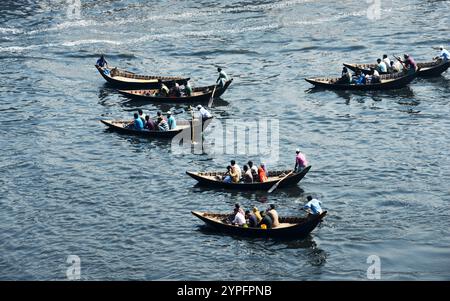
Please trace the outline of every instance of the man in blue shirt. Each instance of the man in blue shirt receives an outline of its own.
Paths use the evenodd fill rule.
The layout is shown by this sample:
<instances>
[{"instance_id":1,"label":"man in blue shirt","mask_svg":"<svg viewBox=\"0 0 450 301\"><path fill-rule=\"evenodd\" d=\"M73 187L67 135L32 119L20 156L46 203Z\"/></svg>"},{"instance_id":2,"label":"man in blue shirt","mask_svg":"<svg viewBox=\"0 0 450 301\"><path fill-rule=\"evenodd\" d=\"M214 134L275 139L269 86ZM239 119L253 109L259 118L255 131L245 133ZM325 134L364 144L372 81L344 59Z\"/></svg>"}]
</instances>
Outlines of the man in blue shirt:
<instances>
[{"instance_id":1,"label":"man in blue shirt","mask_svg":"<svg viewBox=\"0 0 450 301\"><path fill-rule=\"evenodd\" d=\"M176 121L174 117L172 115L171 111L168 111L167 114L167 119L168 117L167 123L168 121L169 130L174 130L176 127Z\"/></svg>"},{"instance_id":2,"label":"man in blue shirt","mask_svg":"<svg viewBox=\"0 0 450 301\"><path fill-rule=\"evenodd\" d=\"M442 46L439 47L440 51L441 51L439 56L434 59L440 59L444 61L445 62L449 61L450 59L450 53Z\"/></svg>"},{"instance_id":3,"label":"man in blue shirt","mask_svg":"<svg viewBox=\"0 0 450 301\"><path fill-rule=\"evenodd\" d=\"M97 60L96 65L97 65L103 68L104 67L108 65L107 61L105 60L104 55L100 55L102 56Z\"/></svg>"},{"instance_id":4,"label":"man in blue shirt","mask_svg":"<svg viewBox=\"0 0 450 301\"><path fill-rule=\"evenodd\" d=\"M142 119L139 117L138 113L134 113L134 129L139 131L143 130L144 126Z\"/></svg>"},{"instance_id":5,"label":"man in blue shirt","mask_svg":"<svg viewBox=\"0 0 450 301\"><path fill-rule=\"evenodd\" d=\"M318 215L322 213L323 211L321 207L321 203L322 204L319 200L315 199L314 199L310 196L307 197L308 202L304 206L302 209L307 210L309 210L312 215Z\"/></svg>"}]
</instances>

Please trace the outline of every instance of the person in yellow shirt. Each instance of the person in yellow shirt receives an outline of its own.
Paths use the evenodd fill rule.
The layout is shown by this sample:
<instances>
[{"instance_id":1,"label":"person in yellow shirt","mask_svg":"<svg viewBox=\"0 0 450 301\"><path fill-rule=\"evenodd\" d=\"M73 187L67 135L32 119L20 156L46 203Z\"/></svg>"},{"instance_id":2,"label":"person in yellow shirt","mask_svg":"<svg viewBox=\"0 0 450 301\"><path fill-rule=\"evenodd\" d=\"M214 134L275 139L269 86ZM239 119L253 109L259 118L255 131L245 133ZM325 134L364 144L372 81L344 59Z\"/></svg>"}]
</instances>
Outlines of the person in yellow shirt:
<instances>
[{"instance_id":1,"label":"person in yellow shirt","mask_svg":"<svg viewBox=\"0 0 450 301\"><path fill-rule=\"evenodd\" d=\"M253 209L252 210L257 219L258 225L261 222L262 218L262 217L260 213L260 212L257 207L253 207Z\"/></svg>"}]
</instances>

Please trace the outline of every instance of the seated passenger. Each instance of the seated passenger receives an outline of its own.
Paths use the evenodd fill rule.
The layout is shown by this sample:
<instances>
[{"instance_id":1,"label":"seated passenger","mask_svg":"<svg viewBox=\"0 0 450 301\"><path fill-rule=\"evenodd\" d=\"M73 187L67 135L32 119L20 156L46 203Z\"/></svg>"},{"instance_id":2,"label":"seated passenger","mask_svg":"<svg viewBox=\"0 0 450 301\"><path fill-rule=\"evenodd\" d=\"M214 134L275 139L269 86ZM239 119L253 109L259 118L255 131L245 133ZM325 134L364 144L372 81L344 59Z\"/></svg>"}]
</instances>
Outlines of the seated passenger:
<instances>
[{"instance_id":1,"label":"seated passenger","mask_svg":"<svg viewBox=\"0 0 450 301\"><path fill-rule=\"evenodd\" d=\"M168 111L167 114L167 121L169 128L169 130L173 130L176 129L176 121L174 117L172 115L171 111Z\"/></svg>"},{"instance_id":2,"label":"seated passenger","mask_svg":"<svg viewBox=\"0 0 450 301\"><path fill-rule=\"evenodd\" d=\"M262 219L260 223L258 224L260 227L264 227L261 225L266 225L264 226L268 229L272 228L272 220L270 216L263 211L260 212Z\"/></svg>"},{"instance_id":3,"label":"seated passenger","mask_svg":"<svg viewBox=\"0 0 450 301\"><path fill-rule=\"evenodd\" d=\"M272 223L272 225L274 228L278 226L279 226L279 216L276 210L275 211L275 206L272 204L268 207L267 214L271 217L273 225Z\"/></svg>"},{"instance_id":4,"label":"seated passenger","mask_svg":"<svg viewBox=\"0 0 450 301\"><path fill-rule=\"evenodd\" d=\"M233 225L242 226L245 224L246 224L245 215L240 211L235 209L234 212L235 213L234 218L232 221L232 223Z\"/></svg>"},{"instance_id":5,"label":"seated passenger","mask_svg":"<svg viewBox=\"0 0 450 301\"><path fill-rule=\"evenodd\" d=\"M253 177L251 171L247 165L244 165L243 169L244 171L244 175L243 177L244 183L253 183Z\"/></svg>"},{"instance_id":6,"label":"seated passenger","mask_svg":"<svg viewBox=\"0 0 450 301\"><path fill-rule=\"evenodd\" d=\"M173 86L172 87L169 91L169 94L170 96L181 97L181 90L179 84L177 82L173 82Z\"/></svg>"},{"instance_id":7,"label":"seated passenger","mask_svg":"<svg viewBox=\"0 0 450 301\"><path fill-rule=\"evenodd\" d=\"M256 217L254 213L251 213L248 209L245 213L246 220L248 220L248 223L247 223L249 227L257 227L258 225L257 217Z\"/></svg>"},{"instance_id":8,"label":"seated passenger","mask_svg":"<svg viewBox=\"0 0 450 301\"><path fill-rule=\"evenodd\" d=\"M259 177L258 176L258 167L255 165L254 165L252 161L248 161L248 163L247 163L250 169L253 179L253 181L257 181Z\"/></svg>"},{"instance_id":9,"label":"seated passenger","mask_svg":"<svg viewBox=\"0 0 450 301\"><path fill-rule=\"evenodd\" d=\"M240 175L237 171L235 166L231 166L231 169L230 174L232 179L232 183L239 183L240 179Z\"/></svg>"},{"instance_id":10,"label":"seated passenger","mask_svg":"<svg viewBox=\"0 0 450 301\"><path fill-rule=\"evenodd\" d=\"M144 126L142 120L139 116L138 113L134 113L134 129L139 131L143 130Z\"/></svg>"},{"instance_id":11,"label":"seated passenger","mask_svg":"<svg viewBox=\"0 0 450 301\"><path fill-rule=\"evenodd\" d=\"M170 90L169 89L162 81L160 78L158 81L158 85L159 89L158 96L161 96L168 97L169 95Z\"/></svg>"},{"instance_id":12,"label":"seated passenger","mask_svg":"<svg viewBox=\"0 0 450 301\"><path fill-rule=\"evenodd\" d=\"M161 112L158 112L157 115L157 122L158 130L161 131L167 131L169 130L169 126L168 126L167 122L162 115Z\"/></svg>"},{"instance_id":13,"label":"seated passenger","mask_svg":"<svg viewBox=\"0 0 450 301\"><path fill-rule=\"evenodd\" d=\"M156 130L156 126L155 122L151 119L149 115L146 115L145 118L146 122L145 123L144 128L149 130L152 131Z\"/></svg>"},{"instance_id":14,"label":"seated passenger","mask_svg":"<svg viewBox=\"0 0 450 301\"><path fill-rule=\"evenodd\" d=\"M336 82L336 84L350 84L352 80L352 78L347 68L348 67L343 67L341 78L339 78Z\"/></svg>"},{"instance_id":15,"label":"seated passenger","mask_svg":"<svg viewBox=\"0 0 450 301\"><path fill-rule=\"evenodd\" d=\"M227 183L231 183L232 181L231 170L231 166L229 166L231 165L227 166L227 171L224 176L223 181L223 182Z\"/></svg>"},{"instance_id":16,"label":"seated passenger","mask_svg":"<svg viewBox=\"0 0 450 301\"><path fill-rule=\"evenodd\" d=\"M257 207L253 207L252 211L255 216L257 220L258 225L261 222L262 218L261 214L260 213L260 212Z\"/></svg>"},{"instance_id":17,"label":"seated passenger","mask_svg":"<svg viewBox=\"0 0 450 301\"><path fill-rule=\"evenodd\" d=\"M267 181L267 175L264 169L264 165L262 163L258 169L258 174L259 180L262 184L263 183Z\"/></svg>"},{"instance_id":18,"label":"seated passenger","mask_svg":"<svg viewBox=\"0 0 450 301\"><path fill-rule=\"evenodd\" d=\"M387 67L385 63L385 62L380 59L377 59L377 70L378 72L383 74L387 73Z\"/></svg>"}]
</instances>

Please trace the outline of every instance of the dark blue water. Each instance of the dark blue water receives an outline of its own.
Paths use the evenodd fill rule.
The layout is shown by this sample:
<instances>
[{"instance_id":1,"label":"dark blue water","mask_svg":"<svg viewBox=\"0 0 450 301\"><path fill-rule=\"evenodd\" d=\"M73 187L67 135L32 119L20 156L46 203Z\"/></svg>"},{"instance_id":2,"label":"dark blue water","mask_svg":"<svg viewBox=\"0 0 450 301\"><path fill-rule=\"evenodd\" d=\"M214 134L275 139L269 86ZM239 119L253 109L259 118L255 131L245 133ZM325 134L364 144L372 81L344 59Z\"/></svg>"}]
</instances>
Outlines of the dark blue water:
<instances>
[{"instance_id":1,"label":"dark blue water","mask_svg":"<svg viewBox=\"0 0 450 301\"><path fill-rule=\"evenodd\" d=\"M0 142L2 155L0 161L0 279L29 280L66 279L67 257L76 254L81 260L81 279L204 280L314 280L367 279L368 255L378 255L381 260L381 280L448 280L450 276L449 201L450 78L448 74L432 79L418 79L409 87L398 91L354 93L310 90L311 86L302 79L310 76L339 75L342 62L371 62L384 53L400 55L408 51L419 61L429 61L437 52L431 48L443 44L450 48L448 37L450 1L381 1L380 19L373 19L366 1L183 1L81 1L80 15L67 14L67 1L4 1L0 9ZM222 66L236 81L211 110L219 121L269 119L280 121L279 159L271 168L291 169L297 146L305 152L313 168L297 188L276 190L273 194L219 191L200 188L183 173L187 170L222 169L232 157L243 163L247 155L196 154L178 155L173 153L170 142L135 138L107 132L99 121L103 118L129 118L138 107L153 113L158 110L179 109L187 106L131 102L106 85L93 66L100 53L105 53L111 64L147 74L190 75L195 86L209 85L216 79L216 66ZM191 215L190 210L229 211L237 201L246 207L276 203L281 214L299 215L301 206L310 193L320 198L330 215L306 240L287 242L241 239L212 233L201 226L202 222ZM176 118L190 118L186 112Z\"/></svg>"}]
</instances>

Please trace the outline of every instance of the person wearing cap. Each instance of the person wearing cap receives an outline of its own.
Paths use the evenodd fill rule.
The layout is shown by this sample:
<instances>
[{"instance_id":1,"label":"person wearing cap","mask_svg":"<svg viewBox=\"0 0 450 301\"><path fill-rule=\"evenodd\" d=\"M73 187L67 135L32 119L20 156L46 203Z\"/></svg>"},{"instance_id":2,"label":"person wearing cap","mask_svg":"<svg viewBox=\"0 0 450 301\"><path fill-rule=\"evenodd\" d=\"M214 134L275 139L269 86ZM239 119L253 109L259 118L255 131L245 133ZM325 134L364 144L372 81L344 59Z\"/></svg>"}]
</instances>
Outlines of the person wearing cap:
<instances>
[{"instance_id":1,"label":"person wearing cap","mask_svg":"<svg viewBox=\"0 0 450 301\"><path fill-rule=\"evenodd\" d=\"M227 75L220 67L216 70L219 72L219 75L216 81L221 88L223 88L224 87L226 82L229 80Z\"/></svg>"},{"instance_id":2,"label":"person wearing cap","mask_svg":"<svg viewBox=\"0 0 450 301\"><path fill-rule=\"evenodd\" d=\"M313 196L308 196L307 198L308 202L304 205L302 209L307 210L309 214L316 215L321 214L323 211L321 207L321 201L312 197Z\"/></svg>"},{"instance_id":3,"label":"person wearing cap","mask_svg":"<svg viewBox=\"0 0 450 301\"><path fill-rule=\"evenodd\" d=\"M176 121L174 117L173 118L172 113L173 112L169 111L167 113L167 121L169 129L169 130L173 130L176 129Z\"/></svg>"},{"instance_id":4,"label":"person wearing cap","mask_svg":"<svg viewBox=\"0 0 450 301\"><path fill-rule=\"evenodd\" d=\"M161 112L157 112L157 122L158 130L161 131L167 131L169 130L169 126L168 126L167 122L162 115Z\"/></svg>"},{"instance_id":5,"label":"person wearing cap","mask_svg":"<svg viewBox=\"0 0 450 301\"><path fill-rule=\"evenodd\" d=\"M280 225L279 220L279 216L276 210L275 209L275 205L271 204L267 210L267 214L271 217L272 223L272 227L274 228Z\"/></svg>"},{"instance_id":6,"label":"person wearing cap","mask_svg":"<svg viewBox=\"0 0 450 301\"><path fill-rule=\"evenodd\" d=\"M213 117L212 116L211 113L207 110L201 105L199 105L198 104L197 109L199 112L203 121L208 119Z\"/></svg>"},{"instance_id":7,"label":"person wearing cap","mask_svg":"<svg viewBox=\"0 0 450 301\"><path fill-rule=\"evenodd\" d=\"M296 152L295 166L294 171L297 173L301 172L307 165L308 167L308 163L306 159L305 155L300 152L300 149L297 149Z\"/></svg>"},{"instance_id":8,"label":"person wearing cap","mask_svg":"<svg viewBox=\"0 0 450 301\"><path fill-rule=\"evenodd\" d=\"M450 60L450 53L442 46L439 47L440 53L441 54L434 59L437 60L443 60L441 61L446 62Z\"/></svg>"}]
</instances>

